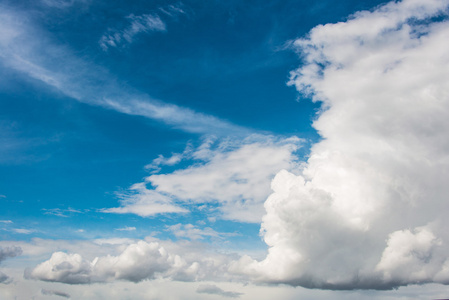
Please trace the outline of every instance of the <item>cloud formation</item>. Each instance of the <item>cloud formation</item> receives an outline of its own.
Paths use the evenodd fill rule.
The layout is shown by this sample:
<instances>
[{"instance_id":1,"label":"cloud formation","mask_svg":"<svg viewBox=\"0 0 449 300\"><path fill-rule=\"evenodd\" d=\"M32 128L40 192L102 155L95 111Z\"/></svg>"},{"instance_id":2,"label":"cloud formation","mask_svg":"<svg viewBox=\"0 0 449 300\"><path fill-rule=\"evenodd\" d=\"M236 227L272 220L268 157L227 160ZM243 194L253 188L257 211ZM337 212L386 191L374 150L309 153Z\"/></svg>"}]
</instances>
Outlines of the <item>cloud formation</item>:
<instances>
[{"instance_id":1,"label":"cloud formation","mask_svg":"<svg viewBox=\"0 0 449 300\"><path fill-rule=\"evenodd\" d=\"M186 108L154 99L148 95L134 90L125 84L118 82L107 70L76 57L71 50L61 45L54 43L51 36L39 30L39 27L32 23L33 17L2 6L0 12L0 62L2 62L2 68L9 68L54 89L59 92L80 102L111 109L125 114L141 116L160 121L175 128L194 133L225 135L231 133L237 136L250 134L251 130L235 125L227 121Z\"/></svg>"},{"instance_id":2,"label":"cloud formation","mask_svg":"<svg viewBox=\"0 0 449 300\"><path fill-rule=\"evenodd\" d=\"M22 250L20 247L12 246L10 247L0 247L0 263L5 260L9 258L12 258L18 256L22 254Z\"/></svg>"},{"instance_id":3,"label":"cloud formation","mask_svg":"<svg viewBox=\"0 0 449 300\"><path fill-rule=\"evenodd\" d=\"M53 253L50 259L25 272L25 278L54 282L60 282L70 284L85 284L97 282L108 282L116 280L122 280L134 282L139 282L146 279L165 278L181 281L210 280L226 278L226 267L232 258L228 255L214 254L205 256L192 244L187 243L171 244L167 242L163 246L162 242L141 240L134 243L127 245L121 253L115 256L111 255L101 256L91 260L83 258L80 254L74 253L57 252Z\"/></svg>"},{"instance_id":4,"label":"cloud formation","mask_svg":"<svg viewBox=\"0 0 449 300\"><path fill-rule=\"evenodd\" d=\"M243 294L241 293L229 291L225 291L218 287L218 286L211 284L200 284L197 289L197 293L201 293L215 295L224 296L222 297L237 298L239 297Z\"/></svg>"},{"instance_id":5,"label":"cloud formation","mask_svg":"<svg viewBox=\"0 0 449 300\"><path fill-rule=\"evenodd\" d=\"M41 291L42 295L53 295L62 297L66 298L70 298L70 295L64 292L59 291L55 290L42 289Z\"/></svg>"},{"instance_id":6,"label":"cloud formation","mask_svg":"<svg viewBox=\"0 0 449 300\"><path fill-rule=\"evenodd\" d=\"M438 283L449 284L449 238L447 217L449 186L449 145L447 137L449 133L449 40L448 2L439 0L405 0L400 2L391 2L372 11L358 12L345 22L314 27L306 38L295 40L294 45L303 56L304 65L291 73L291 83L301 92L312 96L314 101L322 101L323 108L319 117L313 124L323 139L312 147L310 156L301 175L297 176L284 170L278 173L272 183L273 193L266 202L261 232L270 251L264 261L256 261L246 256L231 267L233 271L253 276L255 280L290 284L313 288L342 289L387 289L407 284Z\"/></svg>"},{"instance_id":7,"label":"cloud formation","mask_svg":"<svg viewBox=\"0 0 449 300\"><path fill-rule=\"evenodd\" d=\"M269 184L274 175L282 168L289 169L295 169L297 165L297 158L293 153L299 148L302 141L296 137L290 138L279 138L271 136L254 135L242 141L222 140L217 142L212 139L206 139L199 147L194 148L189 145L182 154L174 154L169 158L159 157L153 161L149 168L158 169L160 165L170 165L178 163L182 160L189 160L194 161L189 167L165 174L154 174L147 177L144 183L137 183L131 187L131 194L123 196L121 207L102 210L105 212L120 213L133 213L143 216L149 216L161 213L184 213L188 210L181 206L192 203L196 206L200 204L219 204L219 217L225 219L246 222L259 222L264 212L263 204L270 191ZM153 190L146 186L151 184Z\"/></svg>"},{"instance_id":8,"label":"cloud formation","mask_svg":"<svg viewBox=\"0 0 449 300\"><path fill-rule=\"evenodd\" d=\"M116 47L121 44L126 43L132 43L134 37L140 33L146 33L152 31L166 31L166 26L159 16L155 14L145 14L137 16L132 14L126 17L129 22L128 26L121 30L117 30L109 29L107 33L102 36L99 42L102 49L106 51L111 47Z\"/></svg>"}]
</instances>

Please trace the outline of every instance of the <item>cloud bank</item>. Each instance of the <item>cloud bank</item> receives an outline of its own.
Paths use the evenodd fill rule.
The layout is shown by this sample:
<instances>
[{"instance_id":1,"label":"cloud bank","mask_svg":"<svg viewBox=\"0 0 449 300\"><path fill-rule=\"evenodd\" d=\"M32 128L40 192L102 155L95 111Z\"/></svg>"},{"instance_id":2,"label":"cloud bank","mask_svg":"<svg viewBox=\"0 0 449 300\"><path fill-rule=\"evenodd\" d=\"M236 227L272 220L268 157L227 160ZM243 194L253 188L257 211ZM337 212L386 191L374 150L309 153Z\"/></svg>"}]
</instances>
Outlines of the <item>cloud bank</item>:
<instances>
[{"instance_id":1,"label":"cloud bank","mask_svg":"<svg viewBox=\"0 0 449 300\"><path fill-rule=\"evenodd\" d=\"M87 259L76 253L54 252L50 259L25 272L25 278L54 282L60 282L70 284L87 284L97 282L110 282L116 280L139 282L143 280L163 278L180 281L213 280L219 279L223 280L227 278L226 267L231 260L231 256L216 253L204 256L195 245L187 242L175 244L167 242L141 240L126 246L118 255L108 255L96 257L92 260Z\"/></svg>"},{"instance_id":2,"label":"cloud bank","mask_svg":"<svg viewBox=\"0 0 449 300\"><path fill-rule=\"evenodd\" d=\"M387 289L403 285L435 282L449 285L449 235L448 229L449 160L449 51L448 1L435 0L405 0L384 5L371 12L365 11L357 13L345 22L315 27L306 38L295 40L294 45L303 56L304 65L291 73L291 83L300 91L323 103L323 110L313 125L324 139L313 146L306 166L299 177L284 170L278 173L272 183L273 193L265 203L266 214L263 219L261 232L270 249L264 261L256 261L247 256L231 267L233 271L249 275L258 281L296 285L312 288L339 289Z\"/></svg>"}]
</instances>

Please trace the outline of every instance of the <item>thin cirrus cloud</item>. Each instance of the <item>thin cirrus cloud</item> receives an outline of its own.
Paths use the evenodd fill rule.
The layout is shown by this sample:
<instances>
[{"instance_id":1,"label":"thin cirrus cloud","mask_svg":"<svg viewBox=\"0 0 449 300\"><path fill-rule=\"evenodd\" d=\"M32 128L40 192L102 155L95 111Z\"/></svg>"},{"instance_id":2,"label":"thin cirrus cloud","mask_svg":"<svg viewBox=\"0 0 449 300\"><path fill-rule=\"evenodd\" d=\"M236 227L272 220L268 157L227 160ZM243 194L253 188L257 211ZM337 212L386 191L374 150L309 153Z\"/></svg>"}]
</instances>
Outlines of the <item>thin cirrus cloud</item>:
<instances>
[{"instance_id":1,"label":"thin cirrus cloud","mask_svg":"<svg viewBox=\"0 0 449 300\"><path fill-rule=\"evenodd\" d=\"M300 92L312 94L314 101L323 101L324 110L313 125L324 139L312 147L310 156L300 177L283 170L278 173L272 183L273 193L265 203L266 212L262 224L263 237L269 248L268 256L260 262L246 256L232 266L231 270L252 276L256 280L327 289L386 289L411 284L436 283L449 284L449 241L447 212L448 206L449 143L447 137L449 129L449 40L448 1L406 0L401 2L391 2L372 11L359 12L347 21L315 27L306 38L295 40L294 45L303 56L305 64L291 73L291 82Z\"/></svg>"},{"instance_id":2,"label":"thin cirrus cloud","mask_svg":"<svg viewBox=\"0 0 449 300\"><path fill-rule=\"evenodd\" d=\"M274 175L282 168L292 170L298 167L295 152L304 141L297 138L285 138L261 135L253 135L243 140L221 140L207 139L197 148L188 145L183 153L177 153L168 158L159 155L147 168L151 169L158 168L162 165L172 165L184 160L191 160L190 166L182 169L178 169L171 173L150 175L142 182L134 184L127 193L119 194L121 206L113 208L106 208L101 211L108 213L133 213L143 217L164 213L186 213L190 211L190 207L197 209L199 205L218 204L217 217L224 219L244 222L259 223L264 212L263 202L270 193L270 182ZM209 216L215 212L208 211Z\"/></svg>"},{"instance_id":3,"label":"thin cirrus cloud","mask_svg":"<svg viewBox=\"0 0 449 300\"><path fill-rule=\"evenodd\" d=\"M109 28L105 34L100 38L99 43L100 47L105 51L111 48L115 48L131 44L140 34L148 34L152 32L163 32L167 30L167 26L162 17L158 13L154 12L153 13L138 15L131 14L126 17L127 22L125 28ZM177 4L160 7L158 10L166 17L172 19L176 18L180 15L185 15L186 13L181 2Z\"/></svg>"},{"instance_id":4,"label":"thin cirrus cloud","mask_svg":"<svg viewBox=\"0 0 449 300\"><path fill-rule=\"evenodd\" d=\"M144 14L139 16L129 15L126 19L130 21L128 25L124 30L109 29L107 33L102 36L99 42L102 49L106 51L111 47L116 47L123 44L127 44L132 43L136 35L142 33L146 33L152 31L166 31L166 26L159 16L155 14Z\"/></svg>"},{"instance_id":5,"label":"thin cirrus cloud","mask_svg":"<svg viewBox=\"0 0 449 300\"><path fill-rule=\"evenodd\" d=\"M197 112L191 109L163 102L152 98L148 95L135 91L131 88L118 82L105 70L98 66L89 63L73 55L70 50L63 46L54 43L48 35L41 32L28 20L32 19L23 14L1 6L0 17L0 60L6 67L19 72L52 88L69 97L81 102L114 110L125 114L141 116L156 120L175 128L190 132L204 134L226 135L230 133L244 136L250 134L252 131L216 117Z\"/></svg>"}]
</instances>

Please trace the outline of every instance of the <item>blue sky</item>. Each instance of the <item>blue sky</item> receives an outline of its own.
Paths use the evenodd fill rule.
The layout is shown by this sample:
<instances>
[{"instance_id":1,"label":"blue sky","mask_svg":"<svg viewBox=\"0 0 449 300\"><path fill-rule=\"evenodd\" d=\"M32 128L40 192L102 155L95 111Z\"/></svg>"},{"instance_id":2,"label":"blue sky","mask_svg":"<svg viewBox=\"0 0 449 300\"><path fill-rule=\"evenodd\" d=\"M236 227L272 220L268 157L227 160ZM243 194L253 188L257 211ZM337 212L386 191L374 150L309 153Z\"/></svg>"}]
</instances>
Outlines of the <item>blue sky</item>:
<instances>
[{"instance_id":1,"label":"blue sky","mask_svg":"<svg viewBox=\"0 0 449 300\"><path fill-rule=\"evenodd\" d=\"M447 157L448 107L448 5L443 0L365 1L115 1L68 0L4 1L0 1L0 291L7 300L14 297L49 299L57 297L112 297L107 287L116 283L115 295L134 288L131 295L137 299L208 299L212 297L250 298L280 294L285 298L396 299L402 297L444 297L444 284L449 284L445 211L449 165ZM154 294L144 294L144 284L161 286ZM187 294L175 293L183 284ZM426 283L421 290L415 285Z\"/></svg>"}]
</instances>

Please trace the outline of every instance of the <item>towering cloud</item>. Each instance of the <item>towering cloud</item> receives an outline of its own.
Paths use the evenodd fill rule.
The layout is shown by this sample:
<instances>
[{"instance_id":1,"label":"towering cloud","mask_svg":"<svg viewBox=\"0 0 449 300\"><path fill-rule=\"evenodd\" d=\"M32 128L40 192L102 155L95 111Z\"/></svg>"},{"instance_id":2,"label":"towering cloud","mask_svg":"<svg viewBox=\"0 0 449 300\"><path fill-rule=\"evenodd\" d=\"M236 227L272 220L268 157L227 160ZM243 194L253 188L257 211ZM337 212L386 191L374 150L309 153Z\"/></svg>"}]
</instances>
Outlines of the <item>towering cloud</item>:
<instances>
[{"instance_id":1,"label":"towering cloud","mask_svg":"<svg viewBox=\"0 0 449 300\"><path fill-rule=\"evenodd\" d=\"M286 283L308 287L337 289L370 288L381 289L410 284L432 282L449 284L449 239L447 211L449 211L449 141L449 41L448 2L440 0L407 0L400 2L392 2L373 11L359 12L345 22L320 26L313 29L307 38L296 40L293 44L303 56L304 64L291 73L291 83L301 92L322 103L323 110L313 125L322 137L322 141L313 146L310 157L300 177L285 171L279 172L272 183L273 193L265 203L266 213L263 219L262 234L270 248L266 259L259 262L245 257L231 267L233 271L249 274L260 281Z\"/></svg>"}]
</instances>

